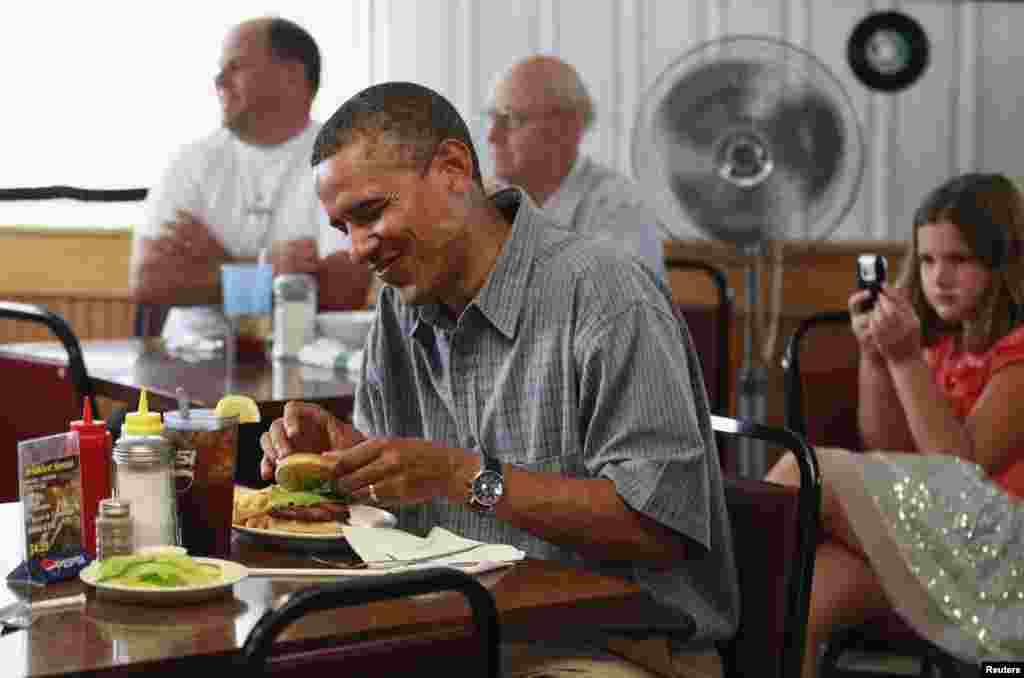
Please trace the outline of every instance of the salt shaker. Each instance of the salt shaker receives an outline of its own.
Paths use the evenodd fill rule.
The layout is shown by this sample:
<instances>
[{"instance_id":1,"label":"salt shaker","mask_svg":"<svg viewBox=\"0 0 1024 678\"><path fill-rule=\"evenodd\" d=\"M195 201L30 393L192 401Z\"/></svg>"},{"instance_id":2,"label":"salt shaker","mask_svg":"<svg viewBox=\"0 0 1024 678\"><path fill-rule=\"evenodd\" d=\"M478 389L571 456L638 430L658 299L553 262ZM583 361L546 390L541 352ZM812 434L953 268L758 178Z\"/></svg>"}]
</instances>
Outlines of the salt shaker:
<instances>
[{"instance_id":1,"label":"salt shaker","mask_svg":"<svg viewBox=\"0 0 1024 678\"><path fill-rule=\"evenodd\" d=\"M116 497L129 500L132 506L134 532L136 549L151 546L178 544L177 503L174 470L174 449L163 435L163 424L158 412L148 412L145 389L140 395L138 412L126 414L121 436L115 444L112 454L115 466L114 491Z\"/></svg>"},{"instance_id":2,"label":"salt shaker","mask_svg":"<svg viewBox=\"0 0 1024 678\"><path fill-rule=\"evenodd\" d=\"M131 501L136 549L159 545L174 545L178 544L177 510L174 470L174 450L168 441L161 436L120 438L112 452L115 465L115 492L117 497Z\"/></svg>"},{"instance_id":3,"label":"salt shaker","mask_svg":"<svg viewBox=\"0 0 1024 678\"><path fill-rule=\"evenodd\" d=\"M134 550L134 541L132 521L130 513L130 501L122 498L108 498L100 500L99 511L96 521L96 556L99 561L116 555L130 555Z\"/></svg>"},{"instance_id":4,"label":"salt shaker","mask_svg":"<svg viewBox=\"0 0 1024 678\"><path fill-rule=\"evenodd\" d=\"M273 282L274 295L273 358L296 358L303 347L314 338L317 308L317 281L312 275L303 273L277 275Z\"/></svg>"}]
</instances>

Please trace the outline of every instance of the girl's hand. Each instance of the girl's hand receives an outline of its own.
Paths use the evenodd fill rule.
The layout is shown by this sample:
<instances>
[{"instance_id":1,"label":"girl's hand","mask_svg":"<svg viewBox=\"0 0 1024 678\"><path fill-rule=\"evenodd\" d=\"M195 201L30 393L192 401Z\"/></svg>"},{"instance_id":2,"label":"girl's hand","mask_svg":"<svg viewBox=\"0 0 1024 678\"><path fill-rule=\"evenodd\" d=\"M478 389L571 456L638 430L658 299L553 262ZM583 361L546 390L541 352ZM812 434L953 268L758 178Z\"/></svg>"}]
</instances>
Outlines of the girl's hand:
<instances>
[{"instance_id":1,"label":"girl's hand","mask_svg":"<svg viewBox=\"0 0 1024 678\"><path fill-rule=\"evenodd\" d=\"M884 362L884 358L872 334L871 327L871 319L874 313L874 308L864 308L870 299L872 294L870 290L858 290L849 297L848 308L851 318L851 329L857 340L863 357L878 362Z\"/></svg>"},{"instance_id":2,"label":"girl's hand","mask_svg":"<svg viewBox=\"0 0 1024 678\"><path fill-rule=\"evenodd\" d=\"M919 357L921 353L921 323L905 291L901 289L886 286L880 295L871 316L868 330L885 359L891 363L899 363Z\"/></svg>"}]
</instances>

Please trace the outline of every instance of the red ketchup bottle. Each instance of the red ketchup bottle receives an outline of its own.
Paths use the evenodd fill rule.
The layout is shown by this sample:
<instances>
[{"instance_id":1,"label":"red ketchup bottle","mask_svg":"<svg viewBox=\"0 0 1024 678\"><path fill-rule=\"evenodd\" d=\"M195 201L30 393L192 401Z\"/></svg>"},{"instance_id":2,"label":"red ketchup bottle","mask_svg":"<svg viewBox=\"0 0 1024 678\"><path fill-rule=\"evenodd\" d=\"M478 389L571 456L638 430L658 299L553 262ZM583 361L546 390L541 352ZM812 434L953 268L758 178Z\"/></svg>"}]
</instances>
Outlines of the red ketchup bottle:
<instances>
[{"instance_id":1,"label":"red ketchup bottle","mask_svg":"<svg viewBox=\"0 0 1024 678\"><path fill-rule=\"evenodd\" d=\"M96 557L96 529L95 525L99 502L112 496L111 473L112 437L103 420L94 421L90 402L87 397L84 401L83 420L71 422L70 429L79 433L80 465L82 494L81 517L81 526L83 538L83 546L91 558Z\"/></svg>"}]
</instances>

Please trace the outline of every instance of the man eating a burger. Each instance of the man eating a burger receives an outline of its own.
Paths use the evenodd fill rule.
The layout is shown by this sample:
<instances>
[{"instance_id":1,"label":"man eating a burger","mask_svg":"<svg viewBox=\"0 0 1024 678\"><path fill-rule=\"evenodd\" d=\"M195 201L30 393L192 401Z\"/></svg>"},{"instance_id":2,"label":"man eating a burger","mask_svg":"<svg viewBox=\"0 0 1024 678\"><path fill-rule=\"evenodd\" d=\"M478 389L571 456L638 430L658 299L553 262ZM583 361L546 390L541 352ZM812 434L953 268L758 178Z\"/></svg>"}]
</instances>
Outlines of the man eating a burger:
<instances>
[{"instance_id":1,"label":"man eating a burger","mask_svg":"<svg viewBox=\"0 0 1024 678\"><path fill-rule=\"evenodd\" d=\"M650 676L721 675L715 643L731 637L738 623L738 589L717 451L698 359L684 323L677 322L665 284L615 244L559 229L516 187L486 197L470 132L452 105L436 92L415 84L391 82L370 87L343 104L319 132L313 155L318 195L332 226L351 237L350 257L369 266L383 283L355 397L354 428L314 405L292 402L262 438L261 475L270 480L294 452L319 453L332 464L334 489L354 502L390 506L398 515L399 528L422 535L436 525L478 541L513 544L534 558L557 560L634 580L680 616L679 630L696 620L696 636L666 634L638 641L593 629L603 642L571 641L504 645L505 675Z\"/></svg>"}]
</instances>

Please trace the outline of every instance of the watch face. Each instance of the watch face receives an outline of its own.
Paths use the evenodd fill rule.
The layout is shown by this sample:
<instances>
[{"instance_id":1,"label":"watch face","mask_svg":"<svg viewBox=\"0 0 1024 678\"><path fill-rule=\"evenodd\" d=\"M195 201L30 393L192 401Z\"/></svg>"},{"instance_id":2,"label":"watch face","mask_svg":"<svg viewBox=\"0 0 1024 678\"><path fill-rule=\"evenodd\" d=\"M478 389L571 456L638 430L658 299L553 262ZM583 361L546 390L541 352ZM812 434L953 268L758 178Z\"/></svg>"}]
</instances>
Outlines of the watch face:
<instances>
[{"instance_id":1,"label":"watch face","mask_svg":"<svg viewBox=\"0 0 1024 678\"><path fill-rule=\"evenodd\" d=\"M473 480L472 493L474 500L487 507L493 507L502 497L504 490L504 480L502 474L492 471L483 471Z\"/></svg>"}]
</instances>

